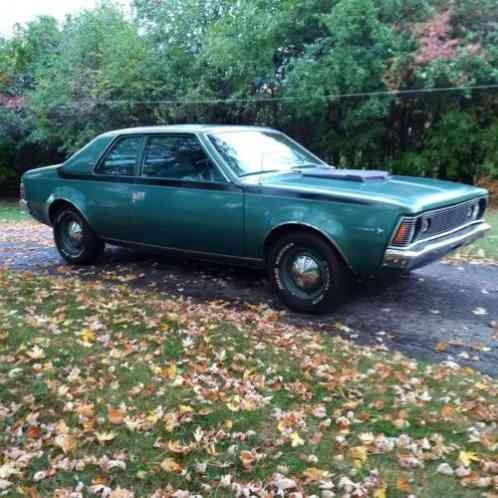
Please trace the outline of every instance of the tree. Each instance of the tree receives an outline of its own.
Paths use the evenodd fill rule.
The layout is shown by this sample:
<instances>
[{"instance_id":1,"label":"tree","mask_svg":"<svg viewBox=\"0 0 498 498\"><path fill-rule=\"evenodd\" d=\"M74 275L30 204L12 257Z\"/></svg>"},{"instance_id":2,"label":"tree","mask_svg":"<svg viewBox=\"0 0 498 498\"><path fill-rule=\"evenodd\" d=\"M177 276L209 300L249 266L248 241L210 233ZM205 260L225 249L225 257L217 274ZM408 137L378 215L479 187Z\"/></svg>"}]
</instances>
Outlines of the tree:
<instances>
[{"instance_id":1,"label":"tree","mask_svg":"<svg viewBox=\"0 0 498 498\"><path fill-rule=\"evenodd\" d=\"M13 178L25 167L59 160L102 131L129 126L187 122L254 123L282 128L329 161L343 166L385 168L398 172L475 182L480 175L497 173L498 90L440 92L440 88L498 84L498 4L493 0L259 0L134 0L134 15L128 15L110 1L66 19L61 25L46 16L18 28L10 39L0 39L0 167Z\"/></svg>"}]
</instances>

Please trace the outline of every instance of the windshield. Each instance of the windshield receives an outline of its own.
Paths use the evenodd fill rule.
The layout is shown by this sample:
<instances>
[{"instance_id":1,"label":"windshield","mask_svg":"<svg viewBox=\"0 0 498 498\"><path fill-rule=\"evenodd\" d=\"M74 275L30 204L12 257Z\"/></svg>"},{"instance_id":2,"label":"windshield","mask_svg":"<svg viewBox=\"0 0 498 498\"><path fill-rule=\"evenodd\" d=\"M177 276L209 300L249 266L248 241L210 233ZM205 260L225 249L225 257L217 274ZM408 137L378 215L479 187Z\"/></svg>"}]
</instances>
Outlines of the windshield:
<instances>
[{"instance_id":1,"label":"windshield","mask_svg":"<svg viewBox=\"0 0 498 498\"><path fill-rule=\"evenodd\" d=\"M237 175L242 176L273 172L284 172L295 168L325 166L325 164L301 147L293 142L284 135L277 132L265 131L239 131L235 132L222 132L208 136L216 149Z\"/></svg>"}]
</instances>

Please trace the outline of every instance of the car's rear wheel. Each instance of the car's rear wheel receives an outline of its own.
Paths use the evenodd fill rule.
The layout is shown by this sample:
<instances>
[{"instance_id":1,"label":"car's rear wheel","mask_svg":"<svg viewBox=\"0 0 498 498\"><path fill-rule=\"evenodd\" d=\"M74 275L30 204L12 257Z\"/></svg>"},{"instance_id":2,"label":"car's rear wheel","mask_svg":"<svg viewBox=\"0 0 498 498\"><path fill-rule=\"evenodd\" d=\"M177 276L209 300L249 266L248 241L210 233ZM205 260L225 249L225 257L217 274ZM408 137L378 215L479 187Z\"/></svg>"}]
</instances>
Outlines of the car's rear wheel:
<instances>
[{"instance_id":1,"label":"car's rear wheel","mask_svg":"<svg viewBox=\"0 0 498 498\"><path fill-rule=\"evenodd\" d=\"M103 251L104 247L104 243L98 237L78 211L70 207L66 207L56 213L53 225L55 242L59 252L64 259L71 264L78 265L84 265L93 263L99 258Z\"/></svg>"},{"instance_id":2,"label":"car's rear wheel","mask_svg":"<svg viewBox=\"0 0 498 498\"><path fill-rule=\"evenodd\" d=\"M333 247L317 235L303 231L289 234L276 241L270 250L268 258L268 268L271 280L281 299L291 310L306 313L321 313L332 310L336 306L344 301L348 294L352 277L348 269Z\"/></svg>"}]
</instances>

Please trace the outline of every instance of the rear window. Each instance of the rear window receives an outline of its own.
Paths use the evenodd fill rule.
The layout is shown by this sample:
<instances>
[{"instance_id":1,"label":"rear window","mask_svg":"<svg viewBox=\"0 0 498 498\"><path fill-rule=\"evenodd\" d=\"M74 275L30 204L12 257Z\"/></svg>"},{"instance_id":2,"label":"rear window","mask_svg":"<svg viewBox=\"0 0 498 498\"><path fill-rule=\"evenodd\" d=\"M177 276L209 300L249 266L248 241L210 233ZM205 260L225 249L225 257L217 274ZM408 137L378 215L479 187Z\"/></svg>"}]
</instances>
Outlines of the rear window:
<instances>
[{"instance_id":1,"label":"rear window","mask_svg":"<svg viewBox=\"0 0 498 498\"><path fill-rule=\"evenodd\" d=\"M91 173L100 158L113 139L113 137L106 136L102 137L98 137L70 157L64 164L64 170L76 173Z\"/></svg>"},{"instance_id":2,"label":"rear window","mask_svg":"<svg viewBox=\"0 0 498 498\"><path fill-rule=\"evenodd\" d=\"M134 176L138 170L138 163L143 142L143 137L139 136L133 136L120 139L116 144L114 144L98 168L97 173L102 174L118 176Z\"/></svg>"}]
</instances>

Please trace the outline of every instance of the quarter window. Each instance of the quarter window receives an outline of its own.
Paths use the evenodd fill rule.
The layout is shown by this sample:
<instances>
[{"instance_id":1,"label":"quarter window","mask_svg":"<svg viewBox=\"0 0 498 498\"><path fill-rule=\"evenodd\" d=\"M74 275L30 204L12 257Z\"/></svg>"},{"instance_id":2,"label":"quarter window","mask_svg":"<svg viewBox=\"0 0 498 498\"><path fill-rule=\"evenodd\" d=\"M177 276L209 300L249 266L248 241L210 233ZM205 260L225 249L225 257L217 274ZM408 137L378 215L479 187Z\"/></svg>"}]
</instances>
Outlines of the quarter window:
<instances>
[{"instance_id":1,"label":"quarter window","mask_svg":"<svg viewBox=\"0 0 498 498\"><path fill-rule=\"evenodd\" d=\"M225 181L219 170L206 153L195 136L163 135L164 136L149 137L145 151L143 169L143 176L155 178L209 182L221 182Z\"/></svg>"},{"instance_id":2,"label":"quarter window","mask_svg":"<svg viewBox=\"0 0 498 498\"><path fill-rule=\"evenodd\" d=\"M128 137L120 140L113 147L107 155L105 159L98 169L98 173L119 176L133 176L136 172L142 144L142 137Z\"/></svg>"}]
</instances>

